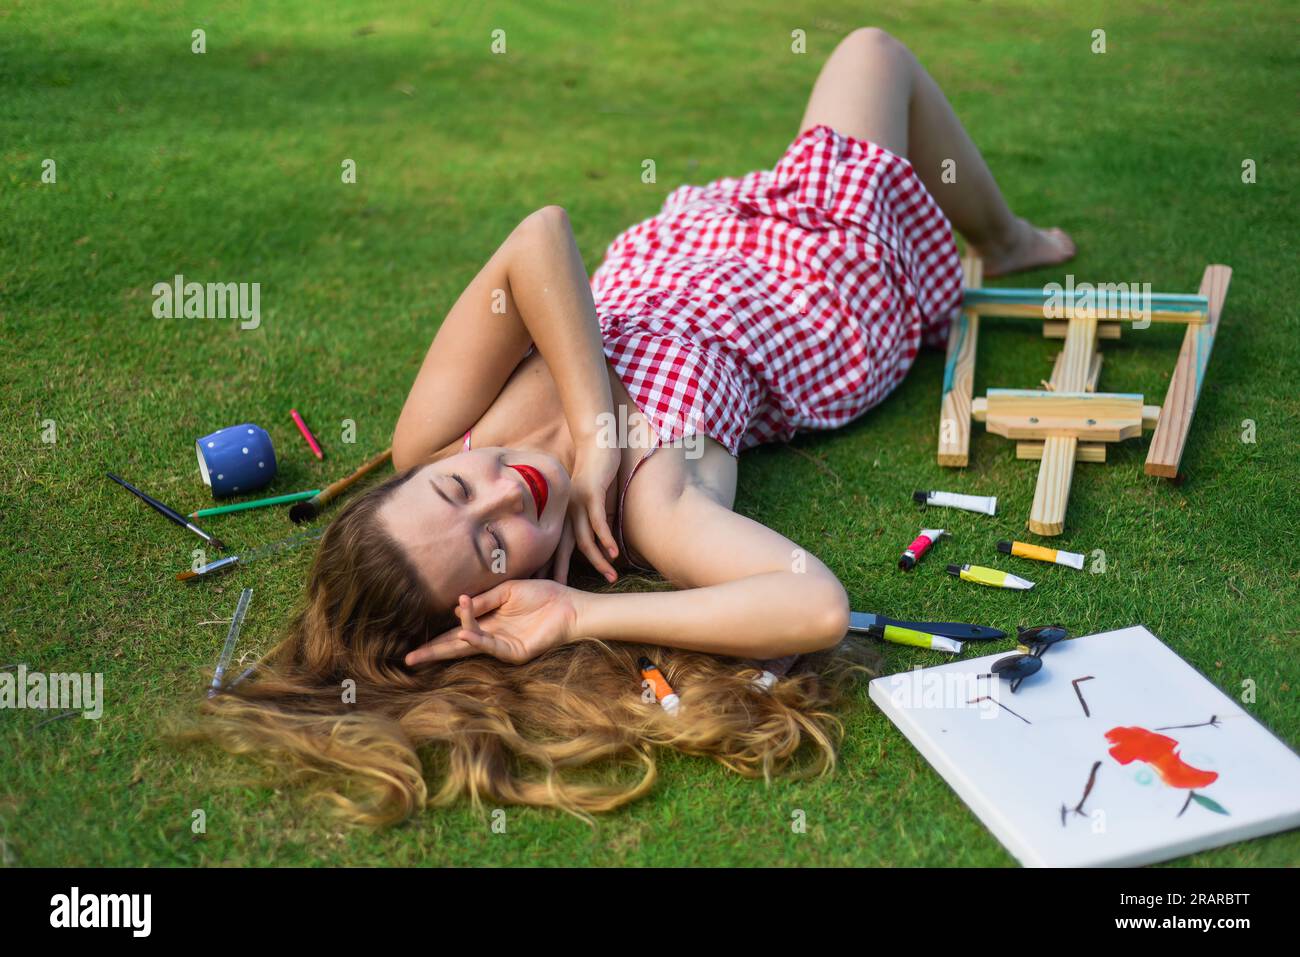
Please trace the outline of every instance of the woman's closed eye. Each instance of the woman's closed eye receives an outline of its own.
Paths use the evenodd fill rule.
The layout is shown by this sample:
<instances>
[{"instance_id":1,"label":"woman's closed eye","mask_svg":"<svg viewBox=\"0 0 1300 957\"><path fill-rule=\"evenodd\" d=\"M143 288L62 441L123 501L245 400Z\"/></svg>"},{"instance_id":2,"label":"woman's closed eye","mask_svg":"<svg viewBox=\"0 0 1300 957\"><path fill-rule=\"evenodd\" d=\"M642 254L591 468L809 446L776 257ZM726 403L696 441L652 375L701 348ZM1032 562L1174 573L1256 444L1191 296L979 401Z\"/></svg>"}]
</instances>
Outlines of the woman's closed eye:
<instances>
[{"instance_id":1,"label":"woman's closed eye","mask_svg":"<svg viewBox=\"0 0 1300 957\"><path fill-rule=\"evenodd\" d=\"M494 555L497 551L504 559L508 560L508 553L500 536L494 528L490 527L486 527L494 547ZM465 503L471 499L470 487L459 474L453 473L451 477L459 484L464 495Z\"/></svg>"},{"instance_id":2,"label":"woman's closed eye","mask_svg":"<svg viewBox=\"0 0 1300 957\"><path fill-rule=\"evenodd\" d=\"M502 540L495 530L489 527L488 530L494 546L493 555L495 566L495 557L499 554L504 561L508 560L508 554Z\"/></svg>"}]
</instances>

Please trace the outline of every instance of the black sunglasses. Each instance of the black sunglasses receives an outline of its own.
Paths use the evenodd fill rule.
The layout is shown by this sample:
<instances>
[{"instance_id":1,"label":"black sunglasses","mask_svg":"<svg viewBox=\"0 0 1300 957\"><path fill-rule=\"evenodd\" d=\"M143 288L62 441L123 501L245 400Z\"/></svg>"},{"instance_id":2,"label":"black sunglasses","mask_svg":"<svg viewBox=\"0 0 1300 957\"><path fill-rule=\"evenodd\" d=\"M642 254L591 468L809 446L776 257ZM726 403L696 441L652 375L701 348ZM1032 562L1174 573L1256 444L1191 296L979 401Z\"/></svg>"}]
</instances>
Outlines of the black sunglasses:
<instances>
[{"instance_id":1,"label":"black sunglasses","mask_svg":"<svg viewBox=\"0 0 1300 957\"><path fill-rule=\"evenodd\" d=\"M991 675L1011 682L1011 691L1014 695L1023 680L1040 671L1042 667L1041 656L1048 648L1069 636L1065 628L1058 625L1047 625L1029 628L1017 627L1018 637L1021 644L1029 648L1029 652L1008 656L997 660L992 666Z\"/></svg>"}]
</instances>

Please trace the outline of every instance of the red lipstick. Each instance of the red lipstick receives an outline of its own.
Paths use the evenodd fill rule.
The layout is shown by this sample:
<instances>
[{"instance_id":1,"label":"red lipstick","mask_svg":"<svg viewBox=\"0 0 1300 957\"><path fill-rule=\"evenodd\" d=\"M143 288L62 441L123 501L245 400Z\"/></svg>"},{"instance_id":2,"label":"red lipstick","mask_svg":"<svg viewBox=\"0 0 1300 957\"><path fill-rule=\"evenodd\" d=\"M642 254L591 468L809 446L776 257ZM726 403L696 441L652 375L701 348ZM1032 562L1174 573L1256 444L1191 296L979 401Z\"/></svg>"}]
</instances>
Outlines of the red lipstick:
<instances>
[{"instance_id":1,"label":"red lipstick","mask_svg":"<svg viewBox=\"0 0 1300 957\"><path fill-rule=\"evenodd\" d=\"M523 477L535 501L537 515L539 519L544 511L548 498L549 489L545 478L540 471L530 465L509 465Z\"/></svg>"}]
</instances>

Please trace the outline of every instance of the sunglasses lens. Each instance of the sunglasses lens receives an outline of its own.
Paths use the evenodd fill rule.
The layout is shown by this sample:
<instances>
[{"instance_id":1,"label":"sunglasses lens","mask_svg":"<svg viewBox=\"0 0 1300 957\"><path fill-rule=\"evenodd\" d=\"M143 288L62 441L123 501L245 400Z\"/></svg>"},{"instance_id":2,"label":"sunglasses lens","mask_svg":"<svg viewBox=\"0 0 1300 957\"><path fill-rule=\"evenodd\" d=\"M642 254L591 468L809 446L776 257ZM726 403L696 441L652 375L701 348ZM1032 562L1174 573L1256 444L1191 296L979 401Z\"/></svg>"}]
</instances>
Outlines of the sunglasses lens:
<instances>
[{"instance_id":1,"label":"sunglasses lens","mask_svg":"<svg viewBox=\"0 0 1300 957\"><path fill-rule=\"evenodd\" d=\"M1032 655L1013 655L998 660L991 666L992 673L1003 679L1014 680L1025 678L1039 671L1043 665L1041 659Z\"/></svg>"},{"instance_id":2,"label":"sunglasses lens","mask_svg":"<svg viewBox=\"0 0 1300 957\"><path fill-rule=\"evenodd\" d=\"M1051 645L1068 637L1068 633L1064 627L1057 625L1048 625L1031 628L1018 628L1018 637L1023 644L1037 644Z\"/></svg>"}]
</instances>

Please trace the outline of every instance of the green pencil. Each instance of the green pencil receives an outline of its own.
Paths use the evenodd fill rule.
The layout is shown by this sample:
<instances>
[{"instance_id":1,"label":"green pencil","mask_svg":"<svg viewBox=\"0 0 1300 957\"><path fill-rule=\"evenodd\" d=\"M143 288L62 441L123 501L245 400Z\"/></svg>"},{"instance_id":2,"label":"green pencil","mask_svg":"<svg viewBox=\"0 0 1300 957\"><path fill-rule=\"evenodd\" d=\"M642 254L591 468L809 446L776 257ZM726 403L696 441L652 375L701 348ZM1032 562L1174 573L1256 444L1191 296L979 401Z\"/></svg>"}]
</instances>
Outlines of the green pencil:
<instances>
[{"instance_id":1,"label":"green pencil","mask_svg":"<svg viewBox=\"0 0 1300 957\"><path fill-rule=\"evenodd\" d=\"M319 488L305 491L216 507L201 509L190 514L192 518L212 516L261 507L300 501L310 498L318 493Z\"/></svg>"}]
</instances>

